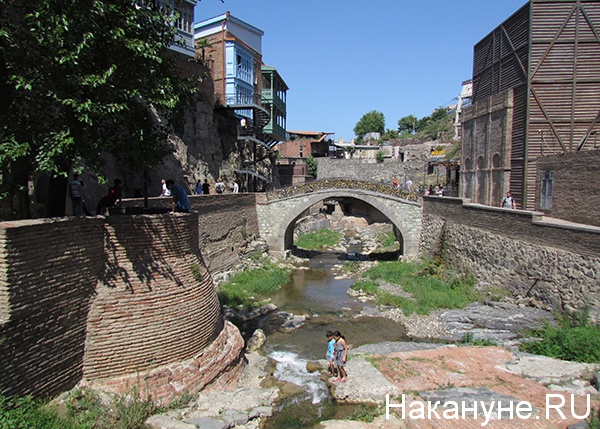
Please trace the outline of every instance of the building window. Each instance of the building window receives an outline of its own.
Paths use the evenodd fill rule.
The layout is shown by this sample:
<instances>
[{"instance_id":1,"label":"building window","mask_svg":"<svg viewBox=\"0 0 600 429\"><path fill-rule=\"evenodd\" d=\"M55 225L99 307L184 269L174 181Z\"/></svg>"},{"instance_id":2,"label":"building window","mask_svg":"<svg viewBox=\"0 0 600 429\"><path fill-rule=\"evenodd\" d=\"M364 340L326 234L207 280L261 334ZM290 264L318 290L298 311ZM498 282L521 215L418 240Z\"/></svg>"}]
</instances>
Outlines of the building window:
<instances>
[{"instance_id":1,"label":"building window","mask_svg":"<svg viewBox=\"0 0 600 429\"><path fill-rule=\"evenodd\" d=\"M541 188L540 201L540 210L552 210L553 194L553 183L554 179L552 170L542 172Z\"/></svg>"},{"instance_id":2,"label":"building window","mask_svg":"<svg viewBox=\"0 0 600 429\"><path fill-rule=\"evenodd\" d=\"M239 47L236 47L236 70L237 68L236 77L239 79L249 84L253 84L253 56L247 51Z\"/></svg>"}]
</instances>

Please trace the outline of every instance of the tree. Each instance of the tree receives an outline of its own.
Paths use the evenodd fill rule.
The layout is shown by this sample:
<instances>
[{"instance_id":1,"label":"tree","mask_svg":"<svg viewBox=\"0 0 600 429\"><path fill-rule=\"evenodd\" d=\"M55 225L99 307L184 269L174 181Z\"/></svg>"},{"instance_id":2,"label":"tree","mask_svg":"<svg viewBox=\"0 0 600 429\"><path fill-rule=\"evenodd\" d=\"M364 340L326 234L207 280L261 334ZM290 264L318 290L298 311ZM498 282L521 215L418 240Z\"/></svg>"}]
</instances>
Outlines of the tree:
<instances>
[{"instance_id":1,"label":"tree","mask_svg":"<svg viewBox=\"0 0 600 429\"><path fill-rule=\"evenodd\" d=\"M308 172L313 178L317 178L318 163L317 162L313 156L312 155L307 158L306 163L307 161Z\"/></svg>"},{"instance_id":2,"label":"tree","mask_svg":"<svg viewBox=\"0 0 600 429\"><path fill-rule=\"evenodd\" d=\"M170 10L159 7L154 0L0 0L0 167L3 173L2 186L10 195L21 195L14 217L27 217L27 181L33 172L47 172L64 187L65 176L84 160L87 168L98 172L105 152L112 154L137 172L156 164L173 149L166 141L169 123L195 86L192 81L180 79L174 59L169 56L167 48L175 42L174 16Z\"/></svg>"},{"instance_id":3,"label":"tree","mask_svg":"<svg viewBox=\"0 0 600 429\"><path fill-rule=\"evenodd\" d=\"M362 116L362 117L356 125L353 130L356 136L362 136L368 133L373 132L377 132L383 134L385 130L385 119L384 114L378 111L374 110L369 112Z\"/></svg>"},{"instance_id":4,"label":"tree","mask_svg":"<svg viewBox=\"0 0 600 429\"><path fill-rule=\"evenodd\" d=\"M413 115L412 114L404 117L399 120L398 121L398 130L400 133L404 132L408 132L412 134L416 133L416 128L417 118Z\"/></svg>"},{"instance_id":5,"label":"tree","mask_svg":"<svg viewBox=\"0 0 600 429\"><path fill-rule=\"evenodd\" d=\"M385 133L381 136L381 139L385 141L389 141L390 140L399 138L399 134L398 131L389 129L387 129Z\"/></svg>"}]
</instances>

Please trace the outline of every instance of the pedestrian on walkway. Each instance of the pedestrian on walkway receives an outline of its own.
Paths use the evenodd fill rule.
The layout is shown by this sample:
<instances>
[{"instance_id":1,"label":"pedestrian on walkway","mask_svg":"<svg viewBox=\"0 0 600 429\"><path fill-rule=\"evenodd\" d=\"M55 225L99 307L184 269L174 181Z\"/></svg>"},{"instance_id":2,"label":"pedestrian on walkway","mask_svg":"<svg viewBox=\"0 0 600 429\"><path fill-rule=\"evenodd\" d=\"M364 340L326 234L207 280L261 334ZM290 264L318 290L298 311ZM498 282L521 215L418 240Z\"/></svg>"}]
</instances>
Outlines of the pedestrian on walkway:
<instances>
[{"instance_id":1,"label":"pedestrian on walkway","mask_svg":"<svg viewBox=\"0 0 600 429\"><path fill-rule=\"evenodd\" d=\"M188 198L187 194L183 187L177 184L175 184L174 180L170 179L166 181L166 184L171 193L173 197L172 206L172 212L181 212L185 213L189 212L190 208L190 202Z\"/></svg>"}]
</instances>

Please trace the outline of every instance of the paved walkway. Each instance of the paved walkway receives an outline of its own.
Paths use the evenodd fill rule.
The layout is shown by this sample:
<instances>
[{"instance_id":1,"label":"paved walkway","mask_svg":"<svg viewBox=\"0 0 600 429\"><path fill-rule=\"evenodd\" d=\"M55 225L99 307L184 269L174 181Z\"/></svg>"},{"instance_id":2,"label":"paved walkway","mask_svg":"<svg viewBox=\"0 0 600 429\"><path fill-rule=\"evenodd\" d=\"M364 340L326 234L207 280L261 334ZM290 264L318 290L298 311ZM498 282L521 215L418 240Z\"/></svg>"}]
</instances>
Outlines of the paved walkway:
<instances>
[{"instance_id":1,"label":"paved walkway","mask_svg":"<svg viewBox=\"0 0 600 429\"><path fill-rule=\"evenodd\" d=\"M572 415L584 415L587 409L586 398L552 390L540 383L507 371L506 363L515 360L514 355L507 350L496 347L459 347L443 349L412 351L376 356L374 362L387 379L406 395L405 422L408 429L441 428L479 428L484 427L492 429L525 428L563 429L582 420ZM420 410L429 410L436 401L465 406L465 420L459 407L454 414L451 407L447 416L457 415L457 419L445 419L441 405L437 410L440 418L433 412L423 414ZM481 405L485 405L487 410L493 402L496 411L499 400L503 408L499 420L496 412L487 423ZM534 409L529 413L522 407L520 416L531 415L528 419L518 418L516 404L520 401L528 401ZM564 419L557 410L547 407L547 400L551 406L564 397L565 405L560 409L564 414ZM600 400L597 394L592 400L593 407L598 408ZM478 406L478 417L474 419L472 409L476 401ZM512 401L512 420L509 409Z\"/></svg>"}]
</instances>

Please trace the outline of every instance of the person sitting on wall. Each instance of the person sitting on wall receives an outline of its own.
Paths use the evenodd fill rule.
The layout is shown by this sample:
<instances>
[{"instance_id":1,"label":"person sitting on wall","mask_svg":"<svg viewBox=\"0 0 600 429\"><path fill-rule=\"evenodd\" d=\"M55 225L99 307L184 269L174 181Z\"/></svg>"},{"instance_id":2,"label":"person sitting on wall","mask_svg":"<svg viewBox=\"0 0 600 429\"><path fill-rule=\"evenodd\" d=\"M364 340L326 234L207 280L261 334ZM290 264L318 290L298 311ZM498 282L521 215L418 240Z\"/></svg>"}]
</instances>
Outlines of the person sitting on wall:
<instances>
[{"instance_id":1,"label":"person sitting on wall","mask_svg":"<svg viewBox=\"0 0 600 429\"><path fill-rule=\"evenodd\" d=\"M123 182L119 179L115 179L113 186L108 189L108 195L101 198L97 205L96 215L101 215L104 209L109 208L115 207L118 203L120 204L122 197L122 188L121 183Z\"/></svg>"},{"instance_id":2,"label":"person sitting on wall","mask_svg":"<svg viewBox=\"0 0 600 429\"><path fill-rule=\"evenodd\" d=\"M181 212L185 213L189 212L190 208L190 202L188 198L187 194L183 187L177 184L175 184L174 180L170 179L166 181L167 187L170 191L173 197L172 206L172 212Z\"/></svg>"}]
</instances>

